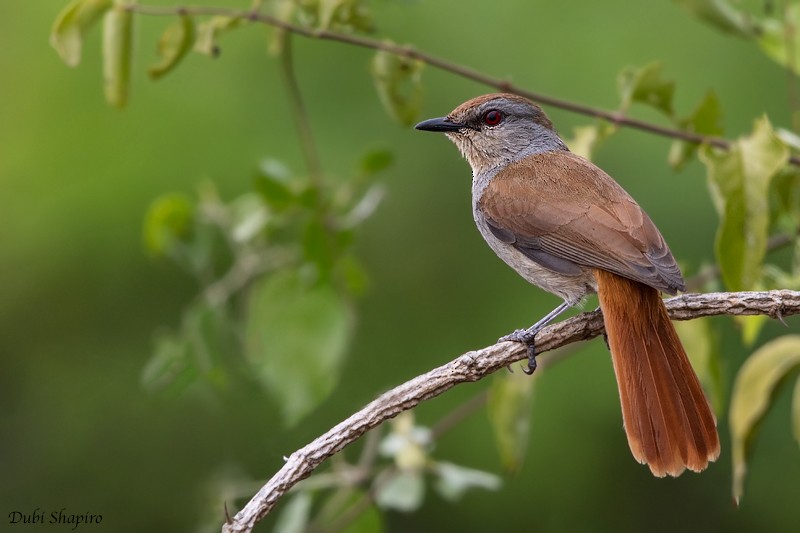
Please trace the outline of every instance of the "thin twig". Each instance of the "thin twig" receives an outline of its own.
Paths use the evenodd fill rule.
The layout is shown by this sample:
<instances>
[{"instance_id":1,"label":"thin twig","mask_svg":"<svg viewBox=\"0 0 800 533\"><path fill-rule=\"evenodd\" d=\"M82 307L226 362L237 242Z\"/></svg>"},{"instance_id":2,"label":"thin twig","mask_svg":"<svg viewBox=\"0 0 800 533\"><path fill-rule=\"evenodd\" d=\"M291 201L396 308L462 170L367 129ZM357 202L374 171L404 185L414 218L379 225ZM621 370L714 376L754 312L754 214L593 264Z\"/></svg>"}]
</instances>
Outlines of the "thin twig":
<instances>
[{"instance_id":1,"label":"thin twig","mask_svg":"<svg viewBox=\"0 0 800 533\"><path fill-rule=\"evenodd\" d=\"M694 144L706 144L728 150L732 144L729 140L661 126L625 116L617 112L604 110L526 90L505 79L497 78L424 52L419 51L410 46L404 46L356 35L338 33L323 29L317 29L300 26L281 20L271 15L254 11L245 11L225 8L207 7L164 7L135 4L127 4L124 9L140 14L157 16L196 15L226 16L231 18L248 20L276 27L308 38L332 41L374 50L378 50L421 61L428 65L500 90L517 94L546 105L605 120L613 124L637 129L665 137L677 139ZM789 163L800 166L800 156L790 156Z\"/></svg>"},{"instance_id":2,"label":"thin twig","mask_svg":"<svg viewBox=\"0 0 800 533\"><path fill-rule=\"evenodd\" d=\"M527 357L526 348L515 342L503 342L475 351L466 353L447 363L400 385L384 394L304 447L291 454L283 466L233 518L233 523L223 525L223 533L238 533L251 531L256 525L296 483L310 475L320 464L356 440L369 430L428 399L435 397L461 383L474 382ZM800 314L800 291L777 290L761 292L686 294L664 301L673 320L685 320L718 315L766 315L776 318ZM603 333L603 321L599 310L585 313L548 327L541 331L537 337L537 350L540 354L571 343L593 338Z\"/></svg>"},{"instance_id":3,"label":"thin twig","mask_svg":"<svg viewBox=\"0 0 800 533\"><path fill-rule=\"evenodd\" d=\"M285 33L281 40L281 69L283 73L291 105L301 147L309 174L310 181L317 191L317 199L321 198L321 191L323 184L323 171L315 141L311 124L298 82L295 74L292 47L292 33Z\"/></svg>"}]
</instances>

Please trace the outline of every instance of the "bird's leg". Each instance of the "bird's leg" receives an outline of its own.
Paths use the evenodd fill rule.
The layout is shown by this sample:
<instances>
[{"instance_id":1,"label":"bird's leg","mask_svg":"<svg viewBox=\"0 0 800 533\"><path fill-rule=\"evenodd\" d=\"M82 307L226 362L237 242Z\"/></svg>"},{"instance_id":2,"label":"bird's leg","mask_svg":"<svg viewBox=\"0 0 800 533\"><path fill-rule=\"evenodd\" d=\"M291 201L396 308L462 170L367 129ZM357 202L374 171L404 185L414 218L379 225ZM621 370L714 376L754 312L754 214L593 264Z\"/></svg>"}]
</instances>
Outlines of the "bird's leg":
<instances>
[{"instance_id":1,"label":"bird's leg","mask_svg":"<svg viewBox=\"0 0 800 533\"><path fill-rule=\"evenodd\" d=\"M499 342L508 341L519 342L525 344L527 348L528 362L528 368L522 370L529 375L533 373L537 367L535 347L535 337L539 331L549 324L554 319L571 306L565 301L542 318L529 328L516 330L512 333L499 338Z\"/></svg>"}]
</instances>

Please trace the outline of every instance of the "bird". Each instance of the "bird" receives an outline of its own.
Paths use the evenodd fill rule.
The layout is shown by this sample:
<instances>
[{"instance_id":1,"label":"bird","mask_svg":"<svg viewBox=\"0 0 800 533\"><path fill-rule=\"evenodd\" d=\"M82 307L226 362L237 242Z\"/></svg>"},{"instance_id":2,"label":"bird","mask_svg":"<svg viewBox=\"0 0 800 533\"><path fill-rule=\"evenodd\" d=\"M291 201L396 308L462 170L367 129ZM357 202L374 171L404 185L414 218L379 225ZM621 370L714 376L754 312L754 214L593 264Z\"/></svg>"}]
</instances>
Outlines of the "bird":
<instances>
[{"instance_id":1,"label":"bird","mask_svg":"<svg viewBox=\"0 0 800 533\"><path fill-rule=\"evenodd\" d=\"M502 337L501 341L518 341L528 346L528 374L536 368L535 335L565 310L582 304L590 293L598 295L620 399L623 425L633 457L658 477L678 476L687 469L698 473L719 457L720 447L714 415L659 293L674 295L686 289L682 274L665 240L643 209L614 179L590 161L570 151L541 107L524 97L506 93L480 95L461 104L446 116L425 120L414 127L419 130L443 133L455 144L472 169L472 211L477 228L495 254L530 283L561 298L563 302L534 325Z\"/></svg>"}]
</instances>

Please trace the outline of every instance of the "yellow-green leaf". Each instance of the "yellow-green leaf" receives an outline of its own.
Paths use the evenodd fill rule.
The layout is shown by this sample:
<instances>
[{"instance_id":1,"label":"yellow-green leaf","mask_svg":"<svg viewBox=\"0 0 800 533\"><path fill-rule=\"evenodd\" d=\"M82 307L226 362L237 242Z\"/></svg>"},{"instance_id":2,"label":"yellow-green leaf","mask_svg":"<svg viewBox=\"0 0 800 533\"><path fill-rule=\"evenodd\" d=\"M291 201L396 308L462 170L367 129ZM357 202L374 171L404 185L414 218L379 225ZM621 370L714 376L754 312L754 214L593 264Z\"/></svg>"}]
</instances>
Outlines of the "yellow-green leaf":
<instances>
[{"instance_id":1,"label":"yellow-green leaf","mask_svg":"<svg viewBox=\"0 0 800 533\"><path fill-rule=\"evenodd\" d=\"M799 445L800 443L800 378L798 378L795 384L792 402L792 424L794 436Z\"/></svg>"},{"instance_id":2,"label":"yellow-green leaf","mask_svg":"<svg viewBox=\"0 0 800 533\"><path fill-rule=\"evenodd\" d=\"M756 37L759 33L759 24L745 13L739 10L727 0L674 0L702 21L724 32L729 33L745 38Z\"/></svg>"},{"instance_id":3,"label":"yellow-green leaf","mask_svg":"<svg viewBox=\"0 0 800 533\"><path fill-rule=\"evenodd\" d=\"M618 82L622 111L627 110L633 102L637 102L649 105L663 112L668 116L672 116L674 112L672 103L675 86L674 82L662 78L662 69L663 65L659 62L654 62L639 68L630 66L625 68L618 76Z\"/></svg>"},{"instance_id":4,"label":"yellow-green leaf","mask_svg":"<svg viewBox=\"0 0 800 533\"><path fill-rule=\"evenodd\" d=\"M330 28L334 20L334 17L337 11L342 9L352 2L349 0L319 0L318 7L319 27L325 29Z\"/></svg>"},{"instance_id":5,"label":"yellow-green leaf","mask_svg":"<svg viewBox=\"0 0 800 533\"><path fill-rule=\"evenodd\" d=\"M196 39L194 47L195 51L214 57L219 55L220 49L217 43L217 39L221 33L240 26L246 22L242 19L225 16L216 16L197 26Z\"/></svg>"},{"instance_id":6,"label":"yellow-green leaf","mask_svg":"<svg viewBox=\"0 0 800 533\"><path fill-rule=\"evenodd\" d=\"M319 510L315 513L314 522L320 524L342 524L342 528L335 528L339 533L381 533L385 531L383 514L379 510L376 504L365 506L365 503L373 500L372 494L351 486L346 486L330 491L327 498L320 503ZM313 531L313 528L294 529L291 533L301 533L307 531ZM285 530L280 532L274 528L272 533L290 533Z\"/></svg>"},{"instance_id":7,"label":"yellow-green leaf","mask_svg":"<svg viewBox=\"0 0 800 533\"><path fill-rule=\"evenodd\" d=\"M782 66L791 70L796 74L800 71L800 65L798 61L798 53L800 53L800 41L796 37L796 33L800 20L800 6L795 2L787 4L781 11L785 16L784 20L768 19L763 21L757 41L763 52L770 58Z\"/></svg>"},{"instance_id":8,"label":"yellow-green leaf","mask_svg":"<svg viewBox=\"0 0 800 533\"><path fill-rule=\"evenodd\" d=\"M105 96L108 103L116 107L121 108L127 104L132 61L133 15L123 8L122 4L117 4L105 14L103 28L103 67L105 90Z\"/></svg>"},{"instance_id":9,"label":"yellow-green leaf","mask_svg":"<svg viewBox=\"0 0 800 533\"><path fill-rule=\"evenodd\" d=\"M776 136L768 119L764 117L755 121L753 133L736 141L728 152L705 145L698 154L707 169L708 181L714 202L721 219L717 232L715 246L716 258L721 270L723 279L728 289L733 291L750 290L758 283L767 245L769 221L769 190L771 180L787 162L789 150Z\"/></svg>"},{"instance_id":10,"label":"yellow-green leaf","mask_svg":"<svg viewBox=\"0 0 800 533\"><path fill-rule=\"evenodd\" d=\"M699 378L707 394L714 412L720 413L725 403L725 386L723 380L722 363L720 351L719 339L716 330L712 329L712 322L707 320L674 321L673 323L679 334L693 367Z\"/></svg>"},{"instance_id":11,"label":"yellow-green leaf","mask_svg":"<svg viewBox=\"0 0 800 533\"><path fill-rule=\"evenodd\" d=\"M800 335L787 335L767 343L751 355L742 366L736 378L732 393L729 418L732 439L733 481L733 495L737 502L743 493L744 482L747 468L747 455L758 423L762 418L770 405L772 396L777 385L793 370L800 367Z\"/></svg>"},{"instance_id":12,"label":"yellow-green leaf","mask_svg":"<svg viewBox=\"0 0 800 533\"><path fill-rule=\"evenodd\" d=\"M714 91L710 90L706 94L704 98L691 114L687 117L678 121L678 125L683 131L709 136L717 136L723 133L721 122L722 115L720 102ZM698 144L675 140L671 146L668 159L670 165L677 170L681 169L698 148Z\"/></svg>"},{"instance_id":13,"label":"yellow-green leaf","mask_svg":"<svg viewBox=\"0 0 800 533\"><path fill-rule=\"evenodd\" d=\"M742 339L743 344L749 347L755 344L764 325L769 321L769 317L765 315L755 315L751 316L741 316L733 317L741 329Z\"/></svg>"},{"instance_id":14,"label":"yellow-green leaf","mask_svg":"<svg viewBox=\"0 0 800 533\"><path fill-rule=\"evenodd\" d=\"M531 397L538 374L528 376L521 372L508 373L504 372L494 378L490 391L487 411L493 431L494 440L503 466L507 471L515 471L519 469L527 451L532 405Z\"/></svg>"},{"instance_id":15,"label":"yellow-green leaf","mask_svg":"<svg viewBox=\"0 0 800 533\"><path fill-rule=\"evenodd\" d=\"M158 51L161 61L157 64L150 67L148 71L151 78L157 79L172 70L186 55L191 49L195 40L195 25L193 19L188 16L181 16L179 21L169 26L164 32L158 42Z\"/></svg>"},{"instance_id":16,"label":"yellow-green leaf","mask_svg":"<svg viewBox=\"0 0 800 533\"><path fill-rule=\"evenodd\" d=\"M773 180L771 200L772 229L790 234L796 233L796 229L800 223L800 169L790 164L782 170Z\"/></svg>"},{"instance_id":17,"label":"yellow-green leaf","mask_svg":"<svg viewBox=\"0 0 800 533\"><path fill-rule=\"evenodd\" d=\"M156 256L170 256L176 241L187 239L192 230L194 219L194 208L191 201L185 196L180 194L166 194L155 200L148 210L145 218L143 239L147 251Z\"/></svg>"},{"instance_id":18,"label":"yellow-green leaf","mask_svg":"<svg viewBox=\"0 0 800 533\"><path fill-rule=\"evenodd\" d=\"M72 0L59 14L54 22L50 37L50 42L61 58L67 65L73 67L78 65L80 61L84 35L112 5L112 0Z\"/></svg>"},{"instance_id":19,"label":"yellow-green leaf","mask_svg":"<svg viewBox=\"0 0 800 533\"><path fill-rule=\"evenodd\" d=\"M374 82L382 103L392 117L407 126L413 124L417 119L421 107L422 99L421 73L424 66L423 62L382 51L378 51L373 59L371 67Z\"/></svg>"},{"instance_id":20,"label":"yellow-green leaf","mask_svg":"<svg viewBox=\"0 0 800 533\"><path fill-rule=\"evenodd\" d=\"M581 126L573 128L573 138L566 140L571 151L587 159L591 160L594 152L601 143L611 135L616 132L617 127L611 124L602 122L592 125Z\"/></svg>"}]
</instances>

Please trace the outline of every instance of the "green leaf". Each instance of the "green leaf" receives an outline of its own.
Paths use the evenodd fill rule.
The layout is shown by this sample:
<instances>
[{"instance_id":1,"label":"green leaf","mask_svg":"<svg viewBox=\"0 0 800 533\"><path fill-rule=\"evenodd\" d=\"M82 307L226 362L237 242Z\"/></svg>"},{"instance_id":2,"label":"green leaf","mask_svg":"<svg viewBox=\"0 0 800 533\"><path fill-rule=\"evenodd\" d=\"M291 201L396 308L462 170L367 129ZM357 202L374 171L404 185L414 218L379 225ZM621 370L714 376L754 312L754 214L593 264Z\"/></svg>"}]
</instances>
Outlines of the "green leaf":
<instances>
[{"instance_id":1,"label":"green leaf","mask_svg":"<svg viewBox=\"0 0 800 533\"><path fill-rule=\"evenodd\" d=\"M587 159L591 160L595 151L601 143L617 131L616 126L603 122L595 124L576 127L573 130L573 138L566 141L571 151Z\"/></svg>"},{"instance_id":2,"label":"green leaf","mask_svg":"<svg viewBox=\"0 0 800 533\"><path fill-rule=\"evenodd\" d=\"M216 16L197 26L194 50L200 53L215 57L219 56L220 52L220 48L217 42L219 36L223 33L231 29L241 26L246 22L242 19L225 16Z\"/></svg>"},{"instance_id":3,"label":"green leaf","mask_svg":"<svg viewBox=\"0 0 800 533\"><path fill-rule=\"evenodd\" d=\"M176 67L192 48L195 40L195 27L194 20L188 16L180 16L178 21L166 28L158 43L158 51L161 61L157 64L150 67L148 71L149 76L153 79L158 79Z\"/></svg>"},{"instance_id":4,"label":"green leaf","mask_svg":"<svg viewBox=\"0 0 800 533\"><path fill-rule=\"evenodd\" d=\"M446 462L437 462L434 467L434 471L438 476L435 486L438 492L446 499L450 501L455 501L461 498L468 489L475 488L479 488L496 491L501 487L502 483L501 479L496 475L488 472L469 468Z\"/></svg>"},{"instance_id":5,"label":"green leaf","mask_svg":"<svg viewBox=\"0 0 800 533\"><path fill-rule=\"evenodd\" d=\"M342 531L342 533L380 533L385 531L385 527L383 517L376 505L370 505L358 515L358 517L349 522ZM370 496L360 491L354 491L353 503L362 501Z\"/></svg>"},{"instance_id":6,"label":"green leaf","mask_svg":"<svg viewBox=\"0 0 800 533\"><path fill-rule=\"evenodd\" d=\"M663 65L659 62L654 62L639 68L630 66L625 68L618 76L618 84L621 101L621 108L624 112L634 103L642 103L658 109L669 116L673 116L673 97L675 86L674 82L662 79L662 69Z\"/></svg>"},{"instance_id":7,"label":"green leaf","mask_svg":"<svg viewBox=\"0 0 800 533\"><path fill-rule=\"evenodd\" d=\"M342 32L362 31L369 32L374 30L367 2L363 0L313 0L300 2L289 2L297 8L297 16L301 25L323 30L334 30ZM290 21L294 11L285 9L280 12L281 20Z\"/></svg>"},{"instance_id":8,"label":"green leaf","mask_svg":"<svg viewBox=\"0 0 800 533\"><path fill-rule=\"evenodd\" d=\"M343 485L336 490L332 491L329 497L321 503L319 512L313 521L318 524L325 524L330 531L341 531L345 533L379 533L384 531L384 526L382 514L376 505L364 505L373 500L372 495L364 491L355 489L346 482L342 484L343 478L338 482Z\"/></svg>"},{"instance_id":9,"label":"green leaf","mask_svg":"<svg viewBox=\"0 0 800 533\"><path fill-rule=\"evenodd\" d=\"M225 370L226 360L238 344L232 323L224 309L211 306L201 300L186 309L183 315L180 331L163 335L157 340L155 352L143 371L142 380L145 387L152 391L161 391L171 394L177 394L199 381L216 389L223 389L228 386L228 376Z\"/></svg>"},{"instance_id":10,"label":"green leaf","mask_svg":"<svg viewBox=\"0 0 800 533\"><path fill-rule=\"evenodd\" d=\"M724 131L721 123L722 115L721 105L715 91L711 90L706 93L704 98L691 114L678 122L679 128L688 132L708 136L720 136ZM672 143L668 158L669 163L675 170L680 170L698 149L698 144L676 140Z\"/></svg>"},{"instance_id":11,"label":"green leaf","mask_svg":"<svg viewBox=\"0 0 800 533\"><path fill-rule=\"evenodd\" d=\"M755 315L751 316L737 316L733 318L741 329L742 341L745 346L750 347L754 345L757 340L760 333L765 325L769 322L770 318L764 315ZM759 289L763 287L755 287Z\"/></svg>"},{"instance_id":12,"label":"green leaf","mask_svg":"<svg viewBox=\"0 0 800 533\"><path fill-rule=\"evenodd\" d=\"M173 256L175 243L179 241L186 241L191 234L194 221L194 208L192 203L186 196L174 193L164 195L156 199L149 208L145 217L143 240L147 251L155 256Z\"/></svg>"},{"instance_id":13,"label":"green leaf","mask_svg":"<svg viewBox=\"0 0 800 533\"><path fill-rule=\"evenodd\" d=\"M251 193L242 195L230 203L230 224L229 229L231 238L238 243L245 243L253 240L266 226L269 221L269 212L260 199L256 194Z\"/></svg>"},{"instance_id":14,"label":"green leaf","mask_svg":"<svg viewBox=\"0 0 800 533\"><path fill-rule=\"evenodd\" d=\"M315 266L320 277L324 279L329 279L335 262L334 260L335 252L332 248L332 240L328 233L328 230L324 220L319 216L313 216L306 225L303 232L302 240L304 256L306 260Z\"/></svg>"},{"instance_id":15,"label":"green leaf","mask_svg":"<svg viewBox=\"0 0 800 533\"><path fill-rule=\"evenodd\" d=\"M725 385L722 368L723 362L721 355L719 337L716 330L712 328L711 320L692 320L690 321L677 321L673 323L679 335L693 367L699 378L708 396L714 412L721 413L725 404Z\"/></svg>"},{"instance_id":16,"label":"green leaf","mask_svg":"<svg viewBox=\"0 0 800 533\"><path fill-rule=\"evenodd\" d=\"M50 42L61 58L68 66L73 67L79 64L81 57L83 39L86 33L112 5L112 0L73 0L58 15L53 25L50 37Z\"/></svg>"},{"instance_id":17,"label":"green leaf","mask_svg":"<svg viewBox=\"0 0 800 533\"><path fill-rule=\"evenodd\" d=\"M295 195L290 186L291 178L289 171L281 162L271 159L265 159L260 165L254 178L254 185L256 190L260 195L266 204L277 211L283 211L295 202Z\"/></svg>"},{"instance_id":18,"label":"green leaf","mask_svg":"<svg viewBox=\"0 0 800 533\"><path fill-rule=\"evenodd\" d=\"M128 97L132 59L133 15L124 9L121 4L117 4L105 13L103 28L103 67L105 96L108 103L120 109L126 105Z\"/></svg>"},{"instance_id":19,"label":"green leaf","mask_svg":"<svg viewBox=\"0 0 800 533\"><path fill-rule=\"evenodd\" d=\"M405 126L411 126L418 118L422 102L422 94L421 75L424 63L420 61L382 51L378 51L373 58L371 68L373 78L380 100L391 116Z\"/></svg>"},{"instance_id":20,"label":"green leaf","mask_svg":"<svg viewBox=\"0 0 800 533\"><path fill-rule=\"evenodd\" d=\"M424 480L421 472L417 470L410 470L408 471L399 471L386 482L379 485L376 491L375 498L376 504L383 509L390 509L402 512L411 512L417 510L423 503L425 492Z\"/></svg>"},{"instance_id":21,"label":"green leaf","mask_svg":"<svg viewBox=\"0 0 800 533\"><path fill-rule=\"evenodd\" d=\"M317 2L319 9L318 15L319 19L319 27L325 29L329 29L334 21L334 17L337 11L342 10L347 4L352 3L348 0L320 0Z\"/></svg>"},{"instance_id":22,"label":"green leaf","mask_svg":"<svg viewBox=\"0 0 800 533\"><path fill-rule=\"evenodd\" d=\"M162 391L177 395L198 379L199 372L191 355L188 342L179 334L161 334L156 340L154 353L148 361L142 371L141 382L144 388L150 392Z\"/></svg>"},{"instance_id":23,"label":"green leaf","mask_svg":"<svg viewBox=\"0 0 800 533\"><path fill-rule=\"evenodd\" d=\"M785 144L791 149L795 151L800 151L800 135L792 131L788 130L784 128L777 128L775 132L780 139Z\"/></svg>"},{"instance_id":24,"label":"green leaf","mask_svg":"<svg viewBox=\"0 0 800 533\"><path fill-rule=\"evenodd\" d=\"M772 207L770 211L773 216L772 225L790 234L795 233L800 221L800 168L790 165L781 170L773 179L771 201Z\"/></svg>"},{"instance_id":25,"label":"green leaf","mask_svg":"<svg viewBox=\"0 0 800 533\"><path fill-rule=\"evenodd\" d=\"M761 267L767 248L769 220L768 194L771 180L786 163L789 155L786 146L776 137L768 120L765 116L755 122L753 134L735 142L729 151L724 151L708 146L703 146L698 155L707 168L708 180L714 202L721 219L716 237L715 252L726 286L733 291L749 290L756 286L761 276Z\"/></svg>"},{"instance_id":26,"label":"green leaf","mask_svg":"<svg viewBox=\"0 0 800 533\"><path fill-rule=\"evenodd\" d=\"M356 256L347 252L339 258L335 266L335 272L342 281L349 294L353 296L360 296L364 294L369 284L369 277L364 268Z\"/></svg>"},{"instance_id":27,"label":"green leaf","mask_svg":"<svg viewBox=\"0 0 800 533\"><path fill-rule=\"evenodd\" d=\"M786 335L764 345L751 355L741 367L734 383L729 414L729 420L732 438L733 480L733 497L738 502L743 492L749 448L759 423L769 407L777 385L792 371L800 367L800 335Z\"/></svg>"},{"instance_id":28,"label":"green leaf","mask_svg":"<svg viewBox=\"0 0 800 533\"><path fill-rule=\"evenodd\" d=\"M494 378L489 393L487 413L492 427L495 444L498 450L503 468L508 471L517 471L521 466L527 451L528 439L530 432L530 421L533 403L531 399L537 375L529 376L519 372L514 373L503 373Z\"/></svg>"},{"instance_id":29,"label":"green leaf","mask_svg":"<svg viewBox=\"0 0 800 533\"><path fill-rule=\"evenodd\" d=\"M389 149L374 149L366 153L362 158L360 164L361 173L365 175L374 175L379 173L391 166L394 161L394 155Z\"/></svg>"},{"instance_id":30,"label":"green leaf","mask_svg":"<svg viewBox=\"0 0 800 533\"><path fill-rule=\"evenodd\" d=\"M303 533L307 530L307 526L309 521L312 502L312 495L306 491L299 491L292 497L284 507L279 515L273 530L274 533Z\"/></svg>"},{"instance_id":31,"label":"green leaf","mask_svg":"<svg viewBox=\"0 0 800 533\"><path fill-rule=\"evenodd\" d=\"M797 38L796 31L800 24L800 6L795 2L787 4L782 10L785 15L785 20L767 19L763 21L757 41L762 50L768 57L796 74L800 73L800 65L797 60L800 52L800 42Z\"/></svg>"},{"instance_id":32,"label":"green leaf","mask_svg":"<svg viewBox=\"0 0 800 533\"><path fill-rule=\"evenodd\" d=\"M346 304L331 286L323 284L310 285L302 280L296 271L283 271L261 280L252 290L249 301L245 335L246 339L246 356L257 378L267 391L271 393L281 407L283 417L289 425L294 424L324 401L337 384L351 332L349 311Z\"/></svg>"},{"instance_id":33,"label":"green leaf","mask_svg":"<svg viewBox=\"0 0 800 533\"><path fill-rule=\"evenodd\" d=\"M792 402L792 426L795 440L800 444L800 378L798 378L795 383Z\"/></svg>"},{"instance_id":34,"label":"green leaf","mask_svg":"<svg viewBox=\"0 0 800 533\"><path fill-rule=\"evenodd\" d=\"M723 32L746 38L751 38L756 36L761 32L758 23L746 14L740 11L727 0L674 0L702 21Z\"/></svg>"}]
</instances>

